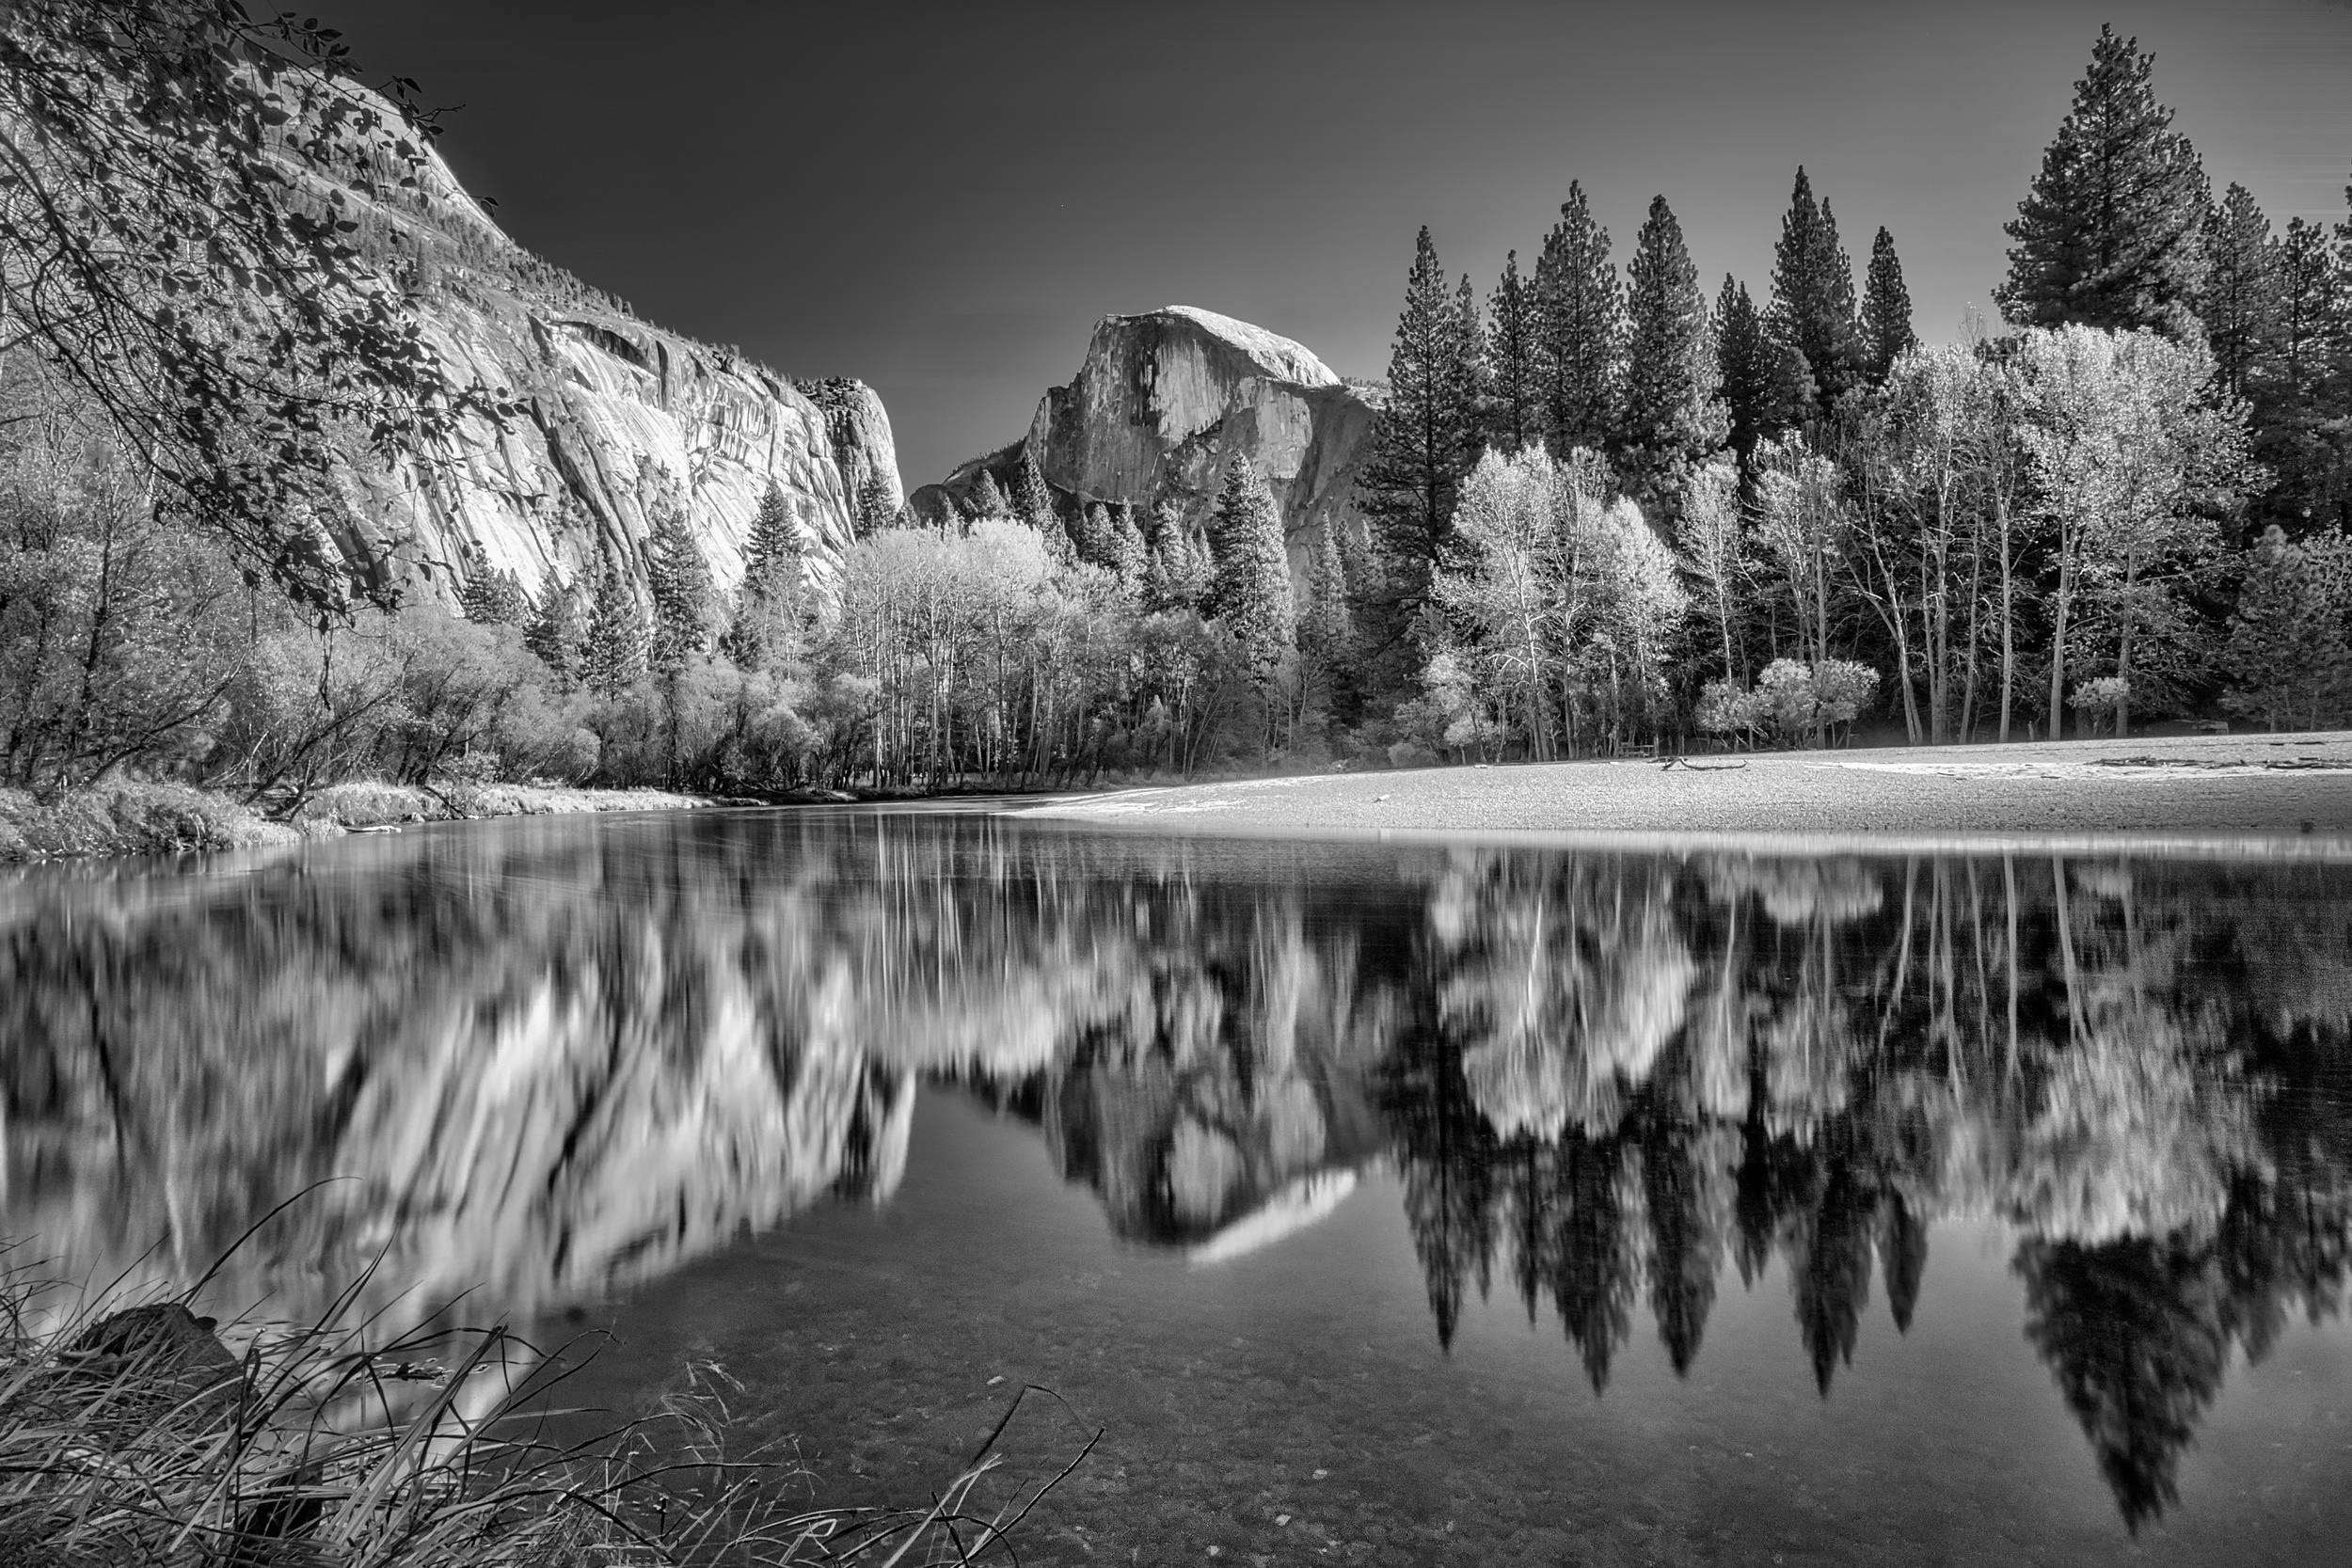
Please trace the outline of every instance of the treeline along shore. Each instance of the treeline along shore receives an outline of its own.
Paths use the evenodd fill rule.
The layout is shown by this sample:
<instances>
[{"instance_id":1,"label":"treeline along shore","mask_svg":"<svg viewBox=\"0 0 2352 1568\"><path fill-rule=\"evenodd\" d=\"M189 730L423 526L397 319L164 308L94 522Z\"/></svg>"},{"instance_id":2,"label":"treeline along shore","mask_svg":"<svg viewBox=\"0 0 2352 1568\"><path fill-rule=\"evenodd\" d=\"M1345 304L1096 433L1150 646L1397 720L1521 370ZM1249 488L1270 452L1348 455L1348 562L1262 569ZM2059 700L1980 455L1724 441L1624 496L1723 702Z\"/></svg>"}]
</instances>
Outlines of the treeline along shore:
<instances>
[{"instance_id":1,"label":"treeline along shore","mask_svg":"<svg viewBox=\"0 0 2352 1568\"><path fill-rule=\"evenodd\" d=\"M24 330L0 349L0 853L235 839L224 809L135 792L193 788L293 822L363 781L444 803L502 788L650 787L707 796L1084 787L1213 775L1839 745L1856 732L1924 745L2131 734L2153 723L2320 730L2352 718L2352 222L2271 221L2242 185L2217 191L2135 41L2105 31L2013 218L2000 314L1951 344L1920 343L1892 232L1879 227L1859 281L1829 198L1798 171L1767 287L1706 287L1670 205L1653 201L1624 267L1577 183L1523 274L1516 252L1486 298L1420 238L1386 383L1358 387L1373 405L1348 503L1286 519L1266 468L1242 451L1208 480L1143 475L1133 494L1076 494L1047 481L1031 443L918 515L865 449L853 497L824 465L705 483L720 447L600 453L596 496L629 526L582 521L577 496L524 498L549 541L542 568L457 538L430 558L393 536L379 478L403 475L404 517L465 486L436 458L551 416L461 372L411 327L523 298L584 309L588 296L487 227L429 154L430 119L396 98L296 90L351 80L339 46L188 0L188 30L132 28L103 48L58 7L18 7L6 24L18 106L0 128L51 200L0 204L0 305ZM30 90L195 75L210 99ZM158 144L188 150L157 182L136 175ZM118 242L213 230L212 248Z\"/></svg>"}]
</instances>

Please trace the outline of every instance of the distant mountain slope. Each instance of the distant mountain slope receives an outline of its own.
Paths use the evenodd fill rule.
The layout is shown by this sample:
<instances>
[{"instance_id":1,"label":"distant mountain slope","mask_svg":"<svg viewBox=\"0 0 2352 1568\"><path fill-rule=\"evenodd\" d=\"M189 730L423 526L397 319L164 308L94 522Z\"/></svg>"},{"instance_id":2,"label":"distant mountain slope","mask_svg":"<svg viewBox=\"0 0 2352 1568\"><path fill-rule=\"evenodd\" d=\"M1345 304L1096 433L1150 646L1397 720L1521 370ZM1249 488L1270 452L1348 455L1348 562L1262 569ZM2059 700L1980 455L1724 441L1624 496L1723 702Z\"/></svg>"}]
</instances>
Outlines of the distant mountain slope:
<instances>
[{"instance_id":1,"label":"distant mountain slope","mask_svg":"<svg viewBox=\"0 0 2352 1568\"><path fill-rule=\"evenodd\" d=\"M320 198L342 188L342 214L359 221L361 246L408 287L420 328L457 376L513 392L524 413L508 430L476 420L440 460L356 475L353 510L337 541L358 568L380 578L420 568L424 584L445 596L482 564L513 572L534 593L550 564L568 581L591 573L607 553L641 578L649 507L666 474L685 494L713 571L723 586L739 577L750 524L770 483L781 485L822 575L853 536L861 483L880 473L892 509L900 495L887 415L872 389L850 380L794 383L730 350L698 342L641 322L624 305L526 251L500 230L435 155L417 189L398 207L368 202L314 169L296 172Z\"/></svg>"},{"instance_id":2,"label":"distant mountain slope","mask_svg":"<svg viewBox=\"0 0 2352 1568\"><path fill-rule=\"evenodd\" d=\"M1204 309L1177 306L1136 315L1104 317L1093 330L1083 362L1070 385L1047 389L1024 440L968 464L914 494L916 512L935 518L944 494L962 499L984 468L1004 477L1025 447L1034 453L1047 481L1075 502L1131 500L1140 508L1164 498L1174 498L1193 519L1204 516L1233 457L1248 454L1269 479L1294 546L1303 546L1326 518L1335 521L1344 510L1367 449L1375 404L1366 388L1344 382L1304 346L1257 326Z\"/></svg>"}]
</instances>

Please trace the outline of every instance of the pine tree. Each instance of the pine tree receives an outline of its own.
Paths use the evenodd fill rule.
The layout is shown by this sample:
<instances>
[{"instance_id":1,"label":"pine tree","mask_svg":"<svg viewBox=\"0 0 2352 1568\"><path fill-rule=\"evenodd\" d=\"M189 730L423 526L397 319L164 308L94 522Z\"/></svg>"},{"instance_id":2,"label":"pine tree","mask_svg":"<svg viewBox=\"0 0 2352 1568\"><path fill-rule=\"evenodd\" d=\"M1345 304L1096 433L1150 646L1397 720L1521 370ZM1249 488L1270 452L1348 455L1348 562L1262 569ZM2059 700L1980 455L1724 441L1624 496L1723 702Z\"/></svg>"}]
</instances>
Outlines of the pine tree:
<instances>
[{"instance_id":1,"label":"pine tree","mask_svg":"<svg viewBox=\"0 0 2352 1568\"><path fill-rule=\"evenodd\" d=\"M870 535L893 525L900 507L891 477L876 467L869 470L860 484L855 501L855 521L860 537Z\"/></svg>"},{"instance_id":2,"label":"pine tree","mask_svg":"<svg viewBox=\"0 0 2352 1568\"><path fill-rule=\"evenodd\" d=\"M1140 596L1145 593L1149 572L1150 551L1136 520L1132 503L1122 500L1110 516L1110 562L1121 586L1132 594Z\"/></svg>"},{"instance_id":3,"label":"pine tree","mask_svg":"<svg viewBox=\"0 0 2352 1568\"><path fill-rule=\"evenodd\" d=\"M1548 235L1537 261L1534 283L1539 325L1537 372L1543 387L1545 436L1554 454L1561 457L1576 446L1598 451L1613 422L1623 326L1622 293L1608 232L1594 221L1580 183L1572 182L1560 222Z\"/></svg>"},{"instance_id":4,"label":"pine tree","mask_svg":"<svg viewBox=\"0 0 2352 1568\"><path fill-rule=\"evenodd\" d=\"M1375 415L1369 442L1369 457L1358 482L1360 507L1375 526L1383 553L1391 562L1402 606L1417 605L1426 590L1429 572L1444 554L1457 489L1477 433L1461 311L1449 292L1426 227L1420 231L1390 366L1388 399Z\"/></svg>"},{"instance_id":5,"label":"pine tree","mask_svg":"<svg viewBox=\"0 0 2352 1568\"><path fill-rule=\"evenodd\" d=\"M967 494L964 510L973 521L1009 516L1013 512L992 472L984 468Z\"/></svg>"},{"instance_id":6,"label":"pine tree","mask_svg":"<svg viewBox=\"0 0 2352 1568\"><path fill-rule=\"evenodd\" d=\"M1009 497L1011 515L1042 532L1061 532L1058 507L1030 448L1025 442L1015 465Z\"/></svg>"},{"instance_id":7,"label":"pine tree","mask_svg":"<svg viewBox=\"0 0 2352 1568\"><path fill-rule=\"evenodd\" d=\"M460 590L460 609L468 620L483 625L519 625L530 614L530 601L515 574L489 566L486 557L476 551L472 562L473 573Z\"/></svg>"},{"instance_id":8,"label":"pine tree","mask_svg":"<svg viewBox=\"0 0 2352 1568\"><path fill-rule=\"evenodd\" d=\"M653 601L654 626L645 658L651 673L669 679L680 674L707 647L714 590L708 565L682 510L670 510L657 517L655 531L646 547L648 588Z\"/></svg>"},{"instance_id":9,"label":"pine tree","mask_svg":"<svg viewBox=\"0 0 2352 1568\"><path fill-rule=\"evenodd\" d=\"M550 671L559 693L568 693L580 677L581 651L581 625L576 595L562 580L552 562L545 569L537 603L524 626L524 643Z\"/></svg>"},{"instance_id":10,"label":"pine tree","mask_svg":"<svg viewBox=\"0 0 2352 1568\"><path fill-rule=\"evenodd\" d=\"M603 563L581 649L580 674L582 686L607 701L615 701L635 686L644 675L647 639L643 616L628 580L609 559Z\"/></svg>"},{"instance_id":11,"label":"pine tree","mask_svg":"<svg viewBox=\"0 0 2352 1568\"><path fill-rule=\"evenodd\" d=\"M2276 247L2269 220L2244 185L2233 182L2207 214L2203 238L2208 268L2199 310L2216 363L2217 389L2230 398L2249 397L2258 363L2267 351L2275 329L2279 302L2274 262Z\"/></svg>"},{"instance_id":12,"label":"pine tree","mask_svg":"<svg viewBox=\"0 0 2352 1568\"><path fill-rule=\"evenodd\" d=\"M1083 507L1073 534L1079 559L1094 564L1116 567L1116 537L1107 508L1100 501L1091 501Z\"/></svg>"},{"instance_id":13,"label":"pine tree","mask_svg":"<svg viewBox=\"0 0 2352 1568\"><path fill-rule=\"evenodd\" d=\"M746 566L726 640L728 655L745 670L775 669L794 657L805 629L805 600L808 584L805 546L781 488L771 485L755 516L746 552Z\"/></svg>"},{"instance_id":14,"label":"pine tree","mask_svg":"<svg viewBox=\"0 0 2352 1568\"><path fill-rule=\"evenodd\" d=\"M1016 462L1009 502L1012 516L1037 530L1046 546L1048 554L1057 567L1066 568L1075 563L1080 556L1070 531L1063 525L1055 498L1029 447L1025 443Z\"/></svg>"},{"instance_id":15,"label":"pine tree","mask_svg":"<svg viewBox=\"0 0 2352 1568\"><path fill-rule=\"evenodd\" d=\"M1459 459L1464 472L1472 467L1488 443L1493 404L1493 371L1487 353L1487 332L1471 278L1466 270L1459 279L1455 298L1456 325L1454 341L1461 385L1465 424Z\"/></svg>"},{"instance_id":16,"label":"pine tree","mask_svg":"<svg viewBox=\"0 0 2352 1568\"><path fill-rule=\"evenodd\" d=\"M1278 680L1285 657L1295 644L1296 626L1281 520L1271 492L1248 456L1234 458L1213 512L1215 571L1207 609L1235 637L1253 682L1263 691Z\"/></svg>"},{"instance_id":17,"label":"pine tree","mask_svg":"<svg viewBox=\"0 0 2352 1568\"><path fill-rule=\"evenodd\" d=\"M802 586L805 565L805 546L782 486L771 480L755 514L746 545L743 589L748 595L769 599Z\"/></svg>"},{"instance_id":18,"label":"pine tree","mask_svg":"<svg viewBox=\"0 0 2352 1568\"><path fill-rule=\"evenodd\" d=\"M1154 509L1150 543L1152 563L1147 580L1146 610L1152 612L1188 611L1197 609L1206 585L1206 563L1197 560L1191 534L1179 504L1173 499L1162 499Z\"/></svg>"},{"instance_id":19,"label":"pine tree","mask_svg":"<svg viewBox=\"0 0 2352 1568\"><path fill-rule=\"evenodd\" d=\"M1866 376L1872 388L1883 386L1897 359L1918 344L1913 325L1912 306L1890 231L1882 225L1876 234L1867 276L1860 323Z\"/></svg>"},{"instance_id":20,"label":"pine tree","mask_svg":"<svg viewBox=\"0 0 2352 1568\"><path fill-rule=\"evenodd\" d=\"M1318 540L1309 581L1310 598L1299 630L1299 643L1332 711L1339 715L1351 706L1354 694L1355 634L1347 576L1334 530L1327 519L1318 531Z\"/></svg>"},{"instance_id":21,"label":"pine tree","mask_svg":"<svg viewBox=\"0 0 2352 1568\"><path fill-rule=\"evenodd\" d=\"M1714 320L1721 390L1726 406L1729 443L1744 472L1758 441L1784 433L1788 412L1779 397L1780 382L1774 372L1778 346L1770 338L1746 289L1727 274L1718 298Z\"/></svg>"},{"instance_id":22,"label":"pine tree","mask_svg":"<svg viewBox=\"0 0 2352 1568\"><path fill-rule=\"evenodd\" d=\"M2334 728L2352 714L2352 642L2347 642L2347 599L2352 597L2352 564L2344 537L2332 530L2297 545L2273 523L2247 556L2246 569L2222 660L2233 687L2222 699L2224 707L2272 730Z\"/></svg>"},{"instance_id":23,"label":"pine tree","mask_svg":"<svg viewBox=\"0 0 2352 1568\"><path fill-rule=\"evenodd\" d=\"M2074 102L2016 217L2004 228L2013 241L2007 281L1993 295L2004 315L2015 325L2052 326L2072 323L2116 330L2150 328L2177 337L2192 332L2206 277L2201 230L2209 198L2203 170L2186 136L2169 130L2173 113L2156 102L2151 84L2153 58L2103 25L2087 76L2077 83Z\"/></svg>"},{"instance_id":24,"label":"pine tree","mask_svg":"<svg viewBox=\"0 0 2352 1568\"><path fill-rule=\"evenodd\" d=\"M2273 311L2267 343L2249 378L2255 455L2273 474L2265 510L2297 531L2341 515L2348 455L2352 457L2352 421L2345 419L2344 375L2347 280L2321 224L2292 217L2272 250Z\"/></svg>"},{"instance_id":25,"label":"pine tree","mask_svg":"<svg viewBox=\"0 0 2352 1568\"><path fill-rule=\"evenodd\" d=\"M1839 240L1834 216L1825 201L1817 204L1806 171L1800 166L1775 254L1770 323L1772 334L1801 356L1813 388L1812 410L1826 417L1842 395L1863 380L1864 354L1857 321L1851 262Z\"/></svg>"},{"instance_id":26,"label":"pine tree","mask_svg":"<svg viewBox=\"0 0 2352 1568\"><path fill-rule=\"evenodd\" d=\"M1653 199L1629 268L1627 308L1629 333L1624 403L1613 447L1627 491L1655 516L1673 513L1691 469L1722 450L1728 436L1728 418L1719 394L1721 380L1704 297L1677 220L1661 195Z\"/></svg>"},{"instance_id":27,"label":"pine tree","mask_svg":"<svg viewBox=\"0 0 2352 1568\"><path fill-rule=\"evenodd\" d=\"M1515 451L1542 439L1544 404L1539 357L1541 317L1533 281L1520 278L1513 250L1494 292L1489 295L1486 357L1490 374L1488 438L1506 452Z\"/></svg>"},{"instance_id":28,"label":"pine tree","mask_svg":"<svg viewBox=\"0 0 2352 1568\"><path fill-rule=\"evenodd\" d=\"M2301 409L2318 400L2332 371L2341 321L2344 280L2322 224L2291 217L2275 252L2275 305L2272 371L2281 395Z\"/></svg>"}]
</instances>

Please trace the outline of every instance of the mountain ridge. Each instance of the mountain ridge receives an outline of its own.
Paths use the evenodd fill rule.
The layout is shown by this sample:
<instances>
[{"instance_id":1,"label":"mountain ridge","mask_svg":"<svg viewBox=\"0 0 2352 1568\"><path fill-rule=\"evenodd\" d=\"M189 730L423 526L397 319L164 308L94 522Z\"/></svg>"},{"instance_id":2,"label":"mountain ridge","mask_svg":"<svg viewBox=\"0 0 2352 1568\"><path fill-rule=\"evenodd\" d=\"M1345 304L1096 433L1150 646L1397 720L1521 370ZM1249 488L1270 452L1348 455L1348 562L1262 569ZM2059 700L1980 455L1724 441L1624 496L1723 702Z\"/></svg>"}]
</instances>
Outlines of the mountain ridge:
<instances>
[{"instance_id":1,"label":"mountain ridge","mask_svg":"<svg viewBox=\"0 0 2352 1568\"><path fill-rule=\"evenodd\" d=\"M1189 525L1204 523L1233 459L1248 455L1267 480L1280 510L1296 570L1322 526L1345 527L1376 407L1376 389L1338 376L1311 349L1262 327L1200 307L1169 306L1150 311L1104 316L1094 325L1080 368L1069 384L1045 390L1025 436L914 490L910 501L918 518L938 522L950 497L961 506L984 471L1005 483L1025 450L1068 511L1094 502L1132 502L1140 510L1172 500Z\"/></svg>"}]
</instances>

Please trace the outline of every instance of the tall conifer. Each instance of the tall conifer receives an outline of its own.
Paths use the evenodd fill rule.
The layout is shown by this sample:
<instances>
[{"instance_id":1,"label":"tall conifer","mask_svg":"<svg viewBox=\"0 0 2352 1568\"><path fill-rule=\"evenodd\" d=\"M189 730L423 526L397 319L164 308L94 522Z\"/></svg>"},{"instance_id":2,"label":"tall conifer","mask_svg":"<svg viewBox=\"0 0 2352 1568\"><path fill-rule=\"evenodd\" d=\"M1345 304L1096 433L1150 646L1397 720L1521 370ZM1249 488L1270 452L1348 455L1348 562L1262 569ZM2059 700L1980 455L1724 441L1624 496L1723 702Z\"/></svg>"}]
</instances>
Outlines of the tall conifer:
<instances>
[{"instance_id":1,"label":"tall conifer","mask_svg":"<svg viewBox=\"0 0 2352 1568\"><path fill-rule=\"evenodd\" d=\"M530 601L515 574L490 566L486 557L477 552L472 563L473 571L460 591L460 607L467 619L482 625L519 625L530 613Z\"/></svg>"},{"instance_id":2,"label":"tall conifer","mask_svg":"<svg viewBox=\"0 0 2352 1568\"><path fill-rule=\"evenodd\" d=\"M2013 241L2007 281L1993 293L2003 314L2015 325L2051 326L2073 323L2116 330L2149 327L2177 337L2193 330L2206 269L2201 232L2208 201L2206 178L2187 137L2169 129L2173 112L2156 102L2152 86L2153 58L2103 24L2088 71L2015 218L2004 230Z\"/></svg>"},{"instance_id":3,"label":"tall conifer","mask_svg":"<svg viewBox=\"0 0 2352 1568\"><path fill-rule=\"evenodd\" d=\"M1280 515L1265 482L1247 454L1234 458L1213 512L1215 571L1207 610L1237 639L1253 681L1263 689L1271 686L1295 639L1295 616Z\"/></svg>"},{"instance_id":4,"label":"tall conifer","mask_svg":"<svg viewBox=\"0 0 2352 1568\"><path fill-rule=\"evenodd\" d=\"M2276 247L2269 220L2245 185L2233 182L2206 216L2204 239L2208 268L2199 310L2216 363L2217 389L2233 399L2250 395L2255 371L2274 334L2279 303L2275 261Z\"/></svg>"},{"instance_id":5,"label":"tall conifer","mask_svg":"<svg viewBox=\"0 0 2352 1568\"><path fill-rule=\"evenodd\" d=\"M1360 506L1375 529L1402 605L1417 605L1426 590L1429 571L1444 555L1458 483L1471 463L1477 433L1469 346L1463 342L1463 311L1450 294L1427 228L1419 233L1390 365L1388 398L1374 419L1368 460L1358 482Z\"/></svg>"},{"instance_id":6,"label":"tall conifer","mask_svg":"<svg viewBox=\"0 0 2352 1568\"><path fill-rule=\"evenodd\" d=\"M1806 171L1798 167L1790 203L1775 250L1770 324L1772 334L1801 357L1811 381L1814 411L1826 416L1838 399L1862 380L1864 354L1857 323L1851 265L1837 235L1834 215L1826 202L1817 202Z\"/></svg>"},{"instance_id":7,"label":"tall conifer","mask_svg":"<svg viewBox=\"0 0 2352 1568\"><path fill-rule=\"evenodd\" d=\"M1132 502L1121 501L1110 515L1109 531L1109 562L1121 586L1133 594L1141 595L1145 590L1149 568L1150 551L1136 521Z\"/></svg>"},{"instance_id":8,"label":"tall conifer","mask_svg":"<svg viewBox=\"0 0 2352 1568\"><path fill-rule=\"evenodd\" d=\"M1867 270L1860 323L1867 377L1873 388L1883 386L1897 360L1918 343L1913 326L1912 305L1890 231L1883 225L1877 231Z\"/></svg>"},{"instance_id":9,"label":"tall conifer","mask_svg":"<svg viewBox=\"0 0 2352 1568\"><path fill-rule=\"evenodd\" d=\"M1013 513L993 472L984 468L968 492L964 505L967 515L975 521L1009 516Z\"/></svg>"},{"instance_id":10,"label":"tall conifer","mask_svg":"<svg viewBox=\"0 0 2352 1568\"><path fill-rule=\"evenodd\" d=\"M1066 567L1077 562L1081 553L1072 532L1063 524L1057 502L1030 448L1025 442L1015 465L1009 502L1012 516L1037 530L1046 545L1048 554L1057 566Z\"/></svg>"},{"instance_id":11,"label":"tall conifer","mask_svg":"<svg viewBox=\"0 0 2352 1568\"><path fill-rule=\"evenodd\" d=\"M544 571L538 600L524 626L524 643L550 669L559 693L568 694L580 677L582 629L579 604L572 589L564 584L551 562Z\"/></svg>"},{"instance_id":12,"label":"tall conifer","mask_svg":"<svg viewBox=\"0 0 2352 1568\"><path fill-rule=\"evenodd\" d=\"M1744 471L1758 440L1782 434L1789 413L1779 395L1780 382L1775 373L1775 357L1780 348L1770 338L1746 288L1727 274L1717 300L1714 324L1720 381L1728 422L1727 438Z\"/></svg>"},{"instance_id":13,"label":"tall conifer","mask_svg":"<svg viewBox=\"0 0 2352 1568\"><path fill-rule=\"evenodd\" d=\"M859 487L855 500L855 523L860 536L869 535L894 525L899 507L891 479L878 467L868 471Z\"/></svg>"},{"instance_id":14,"label":"tall conifer","mask_svg":"<svg viewBox=\"0 0 2352 1568\"><path fill-rule=\"evenodd\" d=\"M1609 234L1594 219L1580 183L1572 182L1560 221L1548 235L1538 259L1534 279L1539 321L1537 372L1543 386L1545 436L1556 456L1579 446L1598 451L1614 419L1623 328L1623 297Z\"/></svg>"},{"instance_id":15,"label":"tall conifer","mask_svg":"<svg viewBox=\"0 0 2352 1568\"><path fill-rule=\"evenodd\" d=\"M2249 379L2254 428L2254 453L2274 477L2264 509L2296 532L2342 519L2352 507L2352 420L2345 418L2344 330L2352 292L2323 226L2297 216L2291 219L2272 248L2273 311L2266 346Z\"/></svg>"},{"instance_id":16,"label":"tall conifer","mask_svg":"<svg viewBox=\"0 0 2352 1568\"><path fill-rule=\"evenodd\" d=\"M1541 319L1536 293L1531 280L1521 279L1513 250L1488 303L1487 361L1489 372L1488 438L1504 451L1517 451L1542 439L1543 394L1539 357Z\"/></svg>"},{"instance_id":17,"label":"tall conifer","mask_svg":"<svg viewBox=\"0 0 2352 1568\"><path fill-rule=\"evenodd\" d=\"M1309 600L1299 623L1299 643L1330 713L1345 719L1356 705L1355 630L1350 602L1351 592L1344 562L1332 524L1327 519L1320 528L1309 581Z\"/></svg>"},{"instance_id":18,"label":"tall conifer","mask_svg":"<svg viewBox=\"0 0 2352 1568\"><path fill-rule=\"evenodd\" d=\"M647 582L654 607L654 625L646 657L650 671L666 678L679 675L707 647L714 590L707 562L682 510L670 510L658 516L655 533L646 545Z\"/></svg>"},{"instance_id":19,"label":"tall conifer","mask_svg":"<svg viewBox=\"0 0 2352 1568\"><path fill-rule=\"evenodd\" d=\"M1455 298L1456 320L1454 345L1463 404L1460 455L1458 461L1464 473L1473 467L1490 439L1494 387L1486 327L1472 280L1467 270L1459 277Z\"/></svg>"},{"instance_id":20,"label":"tall conifer","mask_svg":"<svg viewBox=\"0 0 2352 1568\"><path fill-rule=\"evenodd\" d=\"M758 596L770 596L801 584L804 566L804 545L788 501L779 483L771 480L755 514L745 547L744 591Z\"/></svg>"},{"instance_id":21,"label":"tall conifer","mask_svg":"<svg viewBox=\"0 0 2352 1568\"><path fill-rule=\"evenodd\" d=\"M1677 505L1689 469L1722 451L1728 434L1727 415L1720 396L1721 379L1704 295L1677 220L1661 195L1653 199L1629 270L1627 369L1622 417L1612 444L1627 491L1654 515L1670 514Z\"/></svg>"},{"instance_id":22,"label":"tall conifer","mask_svg":"<svg viewBox=\"0 0 2352 1568\"><path fill-rule=\"evenodd\" d=\"M617 700L640 681L645 673L646 634L643 615L628 580L608 557L602 565L581 648L580 675L582 686L607 701Z\"/></svg>"}]
</instances>

